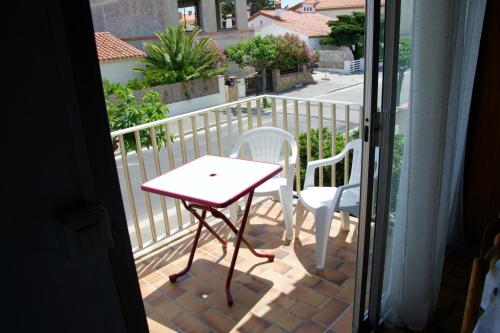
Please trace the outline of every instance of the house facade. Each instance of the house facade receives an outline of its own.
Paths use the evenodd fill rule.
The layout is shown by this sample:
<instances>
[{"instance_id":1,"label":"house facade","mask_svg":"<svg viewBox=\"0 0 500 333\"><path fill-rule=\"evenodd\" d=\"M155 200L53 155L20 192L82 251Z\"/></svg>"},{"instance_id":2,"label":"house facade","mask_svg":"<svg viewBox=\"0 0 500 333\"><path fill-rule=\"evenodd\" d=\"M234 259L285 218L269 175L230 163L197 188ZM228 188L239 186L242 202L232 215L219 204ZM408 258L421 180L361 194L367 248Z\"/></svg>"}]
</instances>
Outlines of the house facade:
<instances>
[{"instance_id":1,"label":"house facade","mask_svg":"<svg viewBox=\"0 0 500 333\"><path fill-rule=\"evenodd\" d=\"M224 48L230 45L253 37L253 30L248 28L247 0L171 0L167 1L161 0L90 0L94 27L95 31L108 31L125 41L141 49L144 43L156 39L155 33L164 29L169 26L183 25L187 31L191 30L195 27L199 27L202 31L202 36L211 36Z\"/></svg>"},{"instance_id":2,"label":"house facade","mask_svg":"<svg viewBox=\"0 0 500 333\"><path fill-rule=\"evenodd\" d=\"M142 66L140 60L147 55L142 51L127 43L108 32L98 32L94 34L97 50L100 69L102 78L111 82L124 83L135 78L142 79L142 73L134 70L135 69Z\"/></svg>"},{"instance_id":3,"label":"house facade","mask_svg":"<svg viewBox=\"0 0 500 333\"><path fill-rule=\"evenodd\" d=\"M330 28L327 23L332 19L330 17L320 14L315 11L315 7L316 3L312 0L308 0L295 7L294 11L293 9L286 10L282 9L280 3L276 1L276 9L262 10L257 12L249 18L248 23L249 27L255 29L255 35L282 35L287 33L297 35L301 39L306 42L311 49L320 49L320 39L326 36L330 33Z\"/></svg>"}]
</instances>

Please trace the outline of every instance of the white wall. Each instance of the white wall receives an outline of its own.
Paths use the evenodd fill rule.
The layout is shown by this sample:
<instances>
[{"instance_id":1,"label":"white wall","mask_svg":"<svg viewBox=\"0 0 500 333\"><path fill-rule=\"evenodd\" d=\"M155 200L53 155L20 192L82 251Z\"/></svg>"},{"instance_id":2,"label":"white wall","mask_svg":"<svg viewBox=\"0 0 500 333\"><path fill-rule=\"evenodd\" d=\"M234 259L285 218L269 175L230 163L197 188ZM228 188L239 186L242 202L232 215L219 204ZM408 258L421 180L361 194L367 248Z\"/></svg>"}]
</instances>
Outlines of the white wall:
<instances>
[{"instance_id":1,"label":"white wall","mask_svg":"<svg viewBox=\"0 0 500 333\"><path fill-rule=\"evenodd\" d=\"M251 28L259 28L267 26L276 22L276 20L274 20L268 17L261 15L260 15L248 22L248 26Z\"/></svg>"},{"instance_id":2,"label":"white wall","mask_svg":"<svg viewBox=\"0 0 500 333\"><path fill-rule=\"evenodd\" d=\"M142 73L132 70L142 66L139 59L135 58L136 59L128 59L112 61L100 62L100 69L102 78L114 82L126 83L128 81L132 79L137 78L142 80L143 76Z\"/></svg>"},{"instance_id":3,"label":"white wall","mask_svg":"<svg viewBox=\"0 0 500 333\"><path fill-rule=\"evenodd\" d=\"M337 17L337 15L349 15L353 13L354 12L363 12L365 11L364 8L356 8L352 9L344 9L324 10L319 10L315 11L319 14L321 14L333 18L331 19L336 19Z\"/></svg>"},{"instance_id":4,"label":"white wall","mask_svg":"<svg viewBox=\"0 0 500 333\"><path fill-rule=\"evenodd\" d=\"M189 100L168 104L167 105L169 109L169 117L187 113L195 111L217 105L226 103L224 77L219 75L218 79L219 89L219 93L205 96L197 98L193 98Z\"/></svg>"},{"instance_id":5,"label":"white wall","mask_svg":"<svg viewBox=\"0 0 500 333\"><path fill-rule=\"evenodd\" d=\"M298 33L294 31L278 25L274 23L259 29L255 29L255 35L259 35L263 36L268 35L275 35L273 36L283 35L287 33L297 35L301 40L305 41L310 48L314 50L319 48L319 38L310 38L307 36Z\"/></svg>"}]
</instances>

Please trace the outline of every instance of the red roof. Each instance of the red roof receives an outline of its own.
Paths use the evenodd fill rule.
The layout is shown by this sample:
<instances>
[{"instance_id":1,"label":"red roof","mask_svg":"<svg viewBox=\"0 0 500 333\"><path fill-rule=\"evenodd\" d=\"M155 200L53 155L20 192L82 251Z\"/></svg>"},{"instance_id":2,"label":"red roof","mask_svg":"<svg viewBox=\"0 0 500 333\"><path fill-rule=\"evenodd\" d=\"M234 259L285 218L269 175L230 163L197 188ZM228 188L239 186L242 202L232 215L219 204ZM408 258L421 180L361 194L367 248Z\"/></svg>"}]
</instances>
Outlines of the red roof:
<instances>
[{"instance_id":1,"label":"red roof","mask_svg":"<svg viewBox=\"0 0 500 333\"><path fill-rule=\"evenodd\" d=\"M95 40L97 48L98 57L99 61L108 61L112 60L144 57L147 55L142 51L107 32L95 32Z\"/></svg>"},{"instance_id":2,"label":"red roof","mask_svg":"<svg viewBox=\"0 0 500 333\"><path fill-rule=\"evenodd\" d=\"M296 10L301 7L302 7L303 3L316 3L316 10L328 10L332 9L355 8L365 8L365 0L307 0L302 2L301 2L289 8L292 10ZM382 0L381 5L383 6L386 1Z\"/></svg>"},{"instance_id":3,"label":"red roof","mask_svg":"<svg viewBox=\"0 0 500 333\"><path fill-rule=\"evenodd\" d=\"M300 13L289 10L284 11L281 17L275 16L275 10L260 10L253 15L249 20L250 21L261 15L265 16L274 20L276 24L294 31L297 33L311 37L321 37L329 35L331 30L327 23L328 21L332 20L330 17L316 13Z\"/></svg>"}]
</instances>

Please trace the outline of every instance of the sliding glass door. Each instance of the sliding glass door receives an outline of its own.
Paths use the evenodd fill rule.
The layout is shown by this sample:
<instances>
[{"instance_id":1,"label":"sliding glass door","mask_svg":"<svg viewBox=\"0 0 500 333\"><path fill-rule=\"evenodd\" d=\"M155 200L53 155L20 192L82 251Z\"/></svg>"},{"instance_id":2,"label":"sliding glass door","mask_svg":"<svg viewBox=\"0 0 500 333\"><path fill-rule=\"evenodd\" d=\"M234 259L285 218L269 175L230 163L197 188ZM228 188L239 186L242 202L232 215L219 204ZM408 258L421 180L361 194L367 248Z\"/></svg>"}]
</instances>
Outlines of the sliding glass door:
<instances>
[{"instance_id":1,"label":"sliding glass door","mask_svg":"<svg viewBox=\"0 0 500 333\"><path fill-rule=\"evenodd\" d=\"M366 3L365 56L366 56L363 128L363 161L361 191L361 205L358 241L358 255L353 326L353 332L366 332L378 326L381 310L380 301L384 294L384 266L387 240L390 239L389 224L387 218L390 207L390 190L394 141L395 107L397 96L397 75L399 18L400 2L388 0L383 7L380 0L373 0Z\"/></svg>"}]
</instances>

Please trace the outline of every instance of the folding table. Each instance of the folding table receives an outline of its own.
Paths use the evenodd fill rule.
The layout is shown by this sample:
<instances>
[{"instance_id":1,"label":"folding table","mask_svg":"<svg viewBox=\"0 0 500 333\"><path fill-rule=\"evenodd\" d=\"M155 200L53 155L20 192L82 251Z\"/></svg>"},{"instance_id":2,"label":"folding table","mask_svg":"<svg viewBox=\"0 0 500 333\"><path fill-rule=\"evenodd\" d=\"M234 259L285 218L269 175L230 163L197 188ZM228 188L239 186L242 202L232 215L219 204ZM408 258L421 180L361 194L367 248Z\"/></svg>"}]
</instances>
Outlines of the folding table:
<instances>
[{"instance_id":1,"label":"folding table","mask_svg":"<svg viewBox=\"0 0 500 333\"><path fill-rule=\"evenodd\" d=\"M206 155L147 182L140 186L142 190L174 198L181 200L184 206L199 222L187 265L185 269L178 273L169 276L170 281L175 283L178 278L188 272L192 264L198 241L203 227L213 234L220 243L226 248L228 242L220 237L210 226L205 219L208 211L215 217L222 219L237 236L234 250L225 285L227 303L230 307L233 302L230 290L230 285L240 245L242 241L254 255L258 257L266 258L270 261L274 261L274 254L263 254L256 251L243 236L250 209L254 191L261 184L281 172L281 165L246 160ZM239 230L219 209L226 207L248 194L245 210L241 222Z\"/></svg>"}]
</instances>

